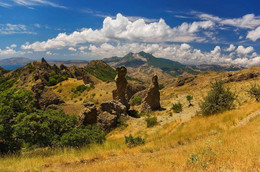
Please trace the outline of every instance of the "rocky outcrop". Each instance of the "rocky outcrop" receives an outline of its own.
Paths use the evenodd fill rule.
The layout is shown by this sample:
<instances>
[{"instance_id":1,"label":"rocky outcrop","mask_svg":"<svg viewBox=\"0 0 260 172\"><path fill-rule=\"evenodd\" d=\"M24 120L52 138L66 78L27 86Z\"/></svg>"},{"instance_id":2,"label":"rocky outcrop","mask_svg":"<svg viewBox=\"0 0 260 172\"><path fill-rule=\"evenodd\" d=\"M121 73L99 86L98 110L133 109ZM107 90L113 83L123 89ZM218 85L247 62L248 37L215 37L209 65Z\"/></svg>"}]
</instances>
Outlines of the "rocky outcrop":
<instances>
[{"instance_id":1,"label":"rocky outcrop","mask_svg":"<svg viewBox=\"0 0 260 172\"><path fill-rule=\"evenodd\" d=\"M191 82L197 77L189 74L184 74L179 77L178 78L175 85L177 87L179 87Z\"/></svg>"},{"instance_id":2,"label":"rocky outcrop","mask_svg":"<svg viewBox=\"0 0 260 172\"><path fill-rule=\"evenodd\" d=\"M9 72L1 67L0 68L0 76L4 75L4 74Z\"/></svg>"},{"instance_id":3,"label":"rocky outcrop","mask_svg":"<svg viewBox=\"0 0 260 172\"><path fill-rule=\"evenodd\" d=\"M118 100L120 102L124 105L126 106L127 110L128 110L130 106L128 102L127 93L127 85L128 83L126 79L127 69L123 66L119 67L117 67L116 70L118 74L117 75L115 79L117 89L115 90L113 90L113 98L114 100Z\"/></svg>"},{"instance_id":4,"label":"rocky outcrop","mask_svg":"<svg viewBox=\"0 0 260 172\"><path fill-rule=\"evenodd\" d=\"M65 102L49 88L46 88L44 83L43 82L39 82L33 86L32 89L32 90L34 93L33 95L36 100L36 107L37 107L44 110L48 108L48 106L53 105L59 105Z\"/></svg>"},{"instance_id":5,"label":"rocky outcrop","mask_svg":"<svg viewBox=\"0 0 260 172\"><path fill-rule=\"evenodd\" d=\"M251 71L243 73L238 73L232 72L228 73L227 78L228 79L224 79L225 84L226 83L233 82L237 82L245 80L253 79L254 78L258 78L256 77L260 76L260 72L256 70L252 71Z\"/></svg>"},{"instance_id":6,"label":"rocky outcrop","mask_svg":"<svg viewBox=\"0 0 260 172\"><path fill-rule=\"evenodd\" d=\"M100 105L99 113L97 121L97 124L100 129L104 131L110 131L117 126L117 122L121 115L122 116L127 116L127 107L118 101L112 100L114 101L109 101L105 102Z\"/></svg>"},{"instance_id":7,"label":"rocky outcrop","mask_svg":"<svg viewBox=\"0 0 260 172\"><path fill-rule=\"evenodd\" d=\"M106 112L101 112L98 116L98 121L97 126L103 131L109 132L110 131L115 128L116 128L117 124L117 119L119 118L115 115L109 113L105 111Z\"/></svg>"},{"instance_id":8,"label":"rocky outcrop","mask_svg":"<svg viewBox=\"0 0 260 172\"><path fill-rule=\"evenodd\" d=\"M158 79L157 75L154 75L152 79L152 83L147 91L145 96L142 102L142 111L144 112L148 112L153 110L157 110L161 108L160 103L160 95L159 88Z\"/></svg>"},{"instance_id":9,"label":"rocky outcrop","mask_svg":"<svg viewBox=\"0 0 260 172\"><path fill-rule=\"evenodd\" d=\"M127 87L127 100L129 101L133 96L134 95L139 92L146 89L146 87L140 84L128 84Z\"/></svg>"},{"instance_id":10,"label":"rocky outcrop","mask_svg":"<svg viewBox=\"0 0 260 172\"><path fill-rule=\"evenodd\" d=\"M97 119L98 113L97 109L94 103L91 103L87 102L89 103L84 103L84 108L80 113L79 117L79 121L84 125L93 124L97 123Z\"/></svg>"}]
</instances>

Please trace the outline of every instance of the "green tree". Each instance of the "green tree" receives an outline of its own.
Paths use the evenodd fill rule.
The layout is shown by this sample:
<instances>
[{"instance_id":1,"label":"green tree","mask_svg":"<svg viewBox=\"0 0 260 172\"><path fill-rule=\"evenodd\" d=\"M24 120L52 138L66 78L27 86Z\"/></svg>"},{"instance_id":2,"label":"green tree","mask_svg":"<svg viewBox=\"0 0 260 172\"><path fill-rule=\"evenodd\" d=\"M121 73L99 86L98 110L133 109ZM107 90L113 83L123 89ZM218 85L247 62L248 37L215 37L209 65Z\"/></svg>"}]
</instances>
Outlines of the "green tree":
<instances>
[{"instance_id":1,"label":"green tree","mask_svg":"<svg viewBox=\"0 0 260 172\"><path fill-rule=\"evenodd\" d=\"M203 115L210 115L214 114L219 113L230 110L233 106L236 98L235 94L231 92L229 88L227 89L224 88L224 85L222 81L216 81L215 83L211 83L211 89L208 93L208 95L204 98L200 104L200 108Z\"/></svg>"},{"instance_id":2,"label":"green tree","mask_svg":"<svg viewBox=\"0 0 260 172\"><path fill-rule=\"evenodd\" d=\"M32 95L32 92L30 91L14 89L7 89L7 90L0 92L0 145L0 153L4 153L13 152L19 151L21 149L22 143L20 139L14 136L14 130L13 125L15 125L15 121L14 118L20 113L30 113L34 111L34 106L35 102L31 95Z\"/></svg>"},{"instance_id":3,"label":"green tree","mask_svg":"<svg viewBox=\"0 0 260 172\"><path fill-rule=\"evenodd\" d=\"M66 114L62 111L53 110L41 111L43 110L38 110L34 112L29 114L25 112L19 114L15 119L14 132L14 136L24 141L28 146L45 147L49 146L50 147L59 145L59 142L62 135L70 131L77 126L78 122L75 115L70 115Z\"/></svg>"},{"instance_id":4,"label":"green tree","mask_svg":"<svg viewBox=\"0 0 260 172\"><path fill-rule=\"evenodd\" d=\"M187 95L186 98L189 103L189 107L192 106L194 105L192 104L191 101L193 98L193 96L191 95Z\"/></svg>"}]
</instances>

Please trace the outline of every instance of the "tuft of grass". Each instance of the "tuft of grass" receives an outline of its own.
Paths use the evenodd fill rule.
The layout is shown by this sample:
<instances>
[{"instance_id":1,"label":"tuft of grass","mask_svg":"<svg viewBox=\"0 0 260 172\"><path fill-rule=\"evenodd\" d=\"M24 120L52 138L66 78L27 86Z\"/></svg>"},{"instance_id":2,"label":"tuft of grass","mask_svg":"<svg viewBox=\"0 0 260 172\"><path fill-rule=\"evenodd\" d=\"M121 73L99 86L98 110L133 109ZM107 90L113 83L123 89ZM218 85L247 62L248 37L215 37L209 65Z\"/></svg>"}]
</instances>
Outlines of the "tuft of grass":
<instances>
[{"instance_id":1,"label":"tuft of grass","mask_svg":"<svg viewBox=\"0 0 260 172\"><path fill-rule=\"evenodd\" d=\"M157 117L149 117L145 119L147 126L147 128L150 128L158 124Z\"/></svg>"},{"instance_id":2,"label":"tuft of grass","mask_svg":"<svg viewBox=\"0 0 260 172\"><path fill-rule=\"evenodd\" d=\"M178 103L174 103L172 106L172 110L176 113L178 113L182 112L183 108L182 110L183 105L179 102Z\"/></svg>"}]
</instances>

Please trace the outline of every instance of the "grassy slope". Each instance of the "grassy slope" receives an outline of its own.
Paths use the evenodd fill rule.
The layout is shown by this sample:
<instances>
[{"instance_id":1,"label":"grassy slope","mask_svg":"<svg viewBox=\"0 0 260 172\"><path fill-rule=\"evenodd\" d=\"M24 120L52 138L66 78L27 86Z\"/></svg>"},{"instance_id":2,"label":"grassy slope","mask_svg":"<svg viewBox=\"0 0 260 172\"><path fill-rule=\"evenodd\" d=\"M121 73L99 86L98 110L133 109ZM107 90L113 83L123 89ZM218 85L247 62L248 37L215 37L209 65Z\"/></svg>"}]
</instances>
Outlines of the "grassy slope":
<instances>
[{"instance_id":1,"label":"grassy slope","mask_svg":"<svg viewBox=\"0 0 260 172\"><path fill-rule=\"evenodd\" d=\"M225 85L238 93L239 104L237 102L237 108L231 111L209 117L195 116L189 121L182 123L180 119L189 119L189 113L195 114L201 97L209 90L209 83L215 79L221 77L223 73L208 72L207 74L199 75L195 80L196 85L192 86L188 84L178 88L171 87L172 83L166 84L166 88L161 91L162 99L162 105L168 110L153 113L158 117L159 124L153 128L146 129L144 118L129 120L129 126L122 130L116 130L109 134L105 145L94 145L80 149L54 149L36 150L32 152L25 153L21 156L8 156L0 159L0 171L24 171L29 170L42 171L121 171L125 170L132 171L203 171L201 170L216 171L236 170L245 171L257 171L260 167L259 159L260 151L259 143L260 141L260 117L251 120L243 127L235 128L241 121L251 114L259 110L260 104L249 98L246 92L250 83L259 82L259 79L240 82L229 83ZM146 138L146 144L132 149L126 147L124 143L124 136L130 133ZM177 102L180 101L184 104L184 113L169 115L173 112L169 110L172 102ZM187 108L187 102L185 98L188 93L194 95L194 107ZM97 93L104 88L110 88L106 85L98 84L95 90ZM62 83L65 91L65 84ZM109 83L113 88L113 83ZM72 83L68 83L68 86Z\"/></svg>"}]
</instances>

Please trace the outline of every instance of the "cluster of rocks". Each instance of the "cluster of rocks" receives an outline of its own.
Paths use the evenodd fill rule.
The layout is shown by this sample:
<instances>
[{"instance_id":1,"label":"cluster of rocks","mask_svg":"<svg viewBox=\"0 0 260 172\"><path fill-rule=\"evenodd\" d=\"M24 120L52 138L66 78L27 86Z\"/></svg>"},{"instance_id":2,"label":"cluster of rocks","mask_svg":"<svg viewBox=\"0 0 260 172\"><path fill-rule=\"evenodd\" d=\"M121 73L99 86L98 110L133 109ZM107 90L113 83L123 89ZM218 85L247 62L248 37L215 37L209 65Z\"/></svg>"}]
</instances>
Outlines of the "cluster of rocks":
<instances>
[{"instance_id":1,"label":"cluster of rocks","mask_svg":"<svg viewBox=\"0 0 260 172\"><path fill-rule=\"evenodd\" d=\"M253 79L254 78L258 78L256 77L260 76L260 72L256 70L252 71L251 71L243 73L239 73L231 72L227 74L227 78L225 79L224 80L225 83L233 82L237 82L245 80Z\"/></svg>"},{"instance_id":2,"label":"cluster of rocks","mask_svg":"<svg viewBox=\"0 0 260 172\"><path fill-rule=\"evenodd\" d=\"M117 127L118 120L121 116L126 117L127 115L127 111L126 106L121 103L118 101L112 100L114 101L109 101L101 103L99 109L92 103L86 103L84 104L84 108L81 112L79 116L79 119L83 125L96 124L101 130L106 131L108 132Z\"/></svg>"},{"instance_id":3,"label":"cluster of rocks","mask_svg":"<svg viewBox=\"0 0 260 172\"><path fill-rule=\"evenodd\" d=\"M177 82L176 80L175 86L178 87L182 86L188 83L190 83L198 76L191 75L186 73L178 77ZM192 84L194 84L193 82Z\"/></svg>"},{"instance_id":4,"label":"cluster of rocks","mask_svg":"<svg viewBox=\"0 0 260 172\"><path fill-rule=\"evenodd\" d=\"M51 108L52 109L57 109L57 105L59 105L65 103L59 96L52 91L52 89L48 88L46 88L44 83L42 82L38 82L32 87L33 95L33 96L36 100L36 107L44 110L47 109Z\"/></svg>"},{"instance_id":5,"label":"cluster of rocks","mask_svg":"<svg viewBox=\"0 0 260 172\"><path fill-rule=\"evenodd\" d=\"M35 61L26 65L25 67L17 69L16 73L20 74L19 75L19 85L23 85L29 82L33 79L34 81L38 81L39 80L44 83L47 84L49 80L50 75L52 74L56 74L62 76L67 76L70 78L75 78L79 80L83 80L84 84L88 84L93 83L90 76L87 71L83 68L74 66L68 67L62 64L58 67L56 64L52 65L48 64L46 60L43 57L39 63L39 61Z\"/></svg>"},{"instance_id":6,"label":"cluster of rocks","mask_svg":"<svg viewBox=\"0 0 260 172\"><path fill-rule=\"evenodd\" d=\"M99 128L105 131L110 131L117 126L119 117L126 117L130 107L129 102L132 96L145 89L145 87L141 85L136 86L128 84L126 78L127 70L124 66L116 68L117 73L118 73L115 79L116 85L116 89L112 91L113 95L113 100L101 103L100 107L98 108L92 103L85 103L84 108L81 112L79 116L80 121L85 125L92 124L96 123ZM152 83L148 90L144 91L144 98L142 102L142 111L146 112L149 111L156 110L161 108L160 103L160 94L159 89L158 78L155 74L152 79Z\"/></svg>"}]
</instances>

